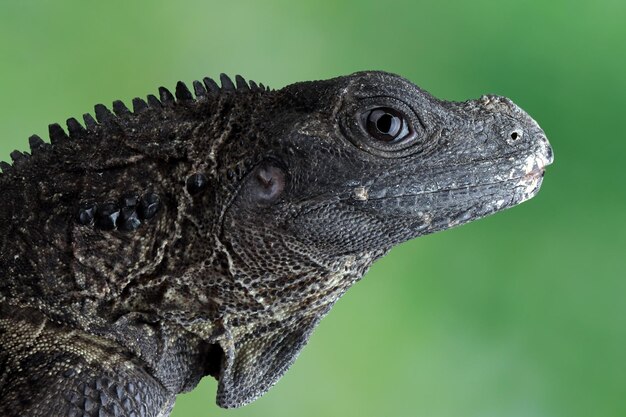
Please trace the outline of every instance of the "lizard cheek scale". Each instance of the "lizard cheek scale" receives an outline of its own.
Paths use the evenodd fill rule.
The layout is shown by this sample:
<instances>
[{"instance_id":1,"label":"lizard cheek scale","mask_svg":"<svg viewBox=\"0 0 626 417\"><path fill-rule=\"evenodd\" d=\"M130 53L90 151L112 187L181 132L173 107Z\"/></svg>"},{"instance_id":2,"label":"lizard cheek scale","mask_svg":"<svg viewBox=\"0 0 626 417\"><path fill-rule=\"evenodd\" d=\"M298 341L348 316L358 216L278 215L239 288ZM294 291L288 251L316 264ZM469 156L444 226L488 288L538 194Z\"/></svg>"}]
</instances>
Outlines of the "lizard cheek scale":
<instances>
[{"instance_id":1,"label":"lizard cheek scale","mask_svg":"<svg viewBox=\"0 0 626 417\"><path fill-rule=\"evenodd\" d=\"M554 153L537 122L508 98L492 95L462 102L440 100L398 75L369 70L327 80L296 83L275 91L239 76L193 81L193 93L180 81L173 92L161 87L156 95L132 99L132 111L119 100L110 109L97 103L94 116L67 119L67 132L58 124L50 125L50 143L35 135L29 138L31 153L11 152L12 164L0 161L0 191L4 197L0 209L0 311L0 416L168 416L178 394L192 390L204 375L218 378L217 403L223 407L243 406L267 392L291 366L317 326L339 298L366 273L371 264L400 242L472 221L513 206L535 196Z\"/></svg>"}]
</instances>

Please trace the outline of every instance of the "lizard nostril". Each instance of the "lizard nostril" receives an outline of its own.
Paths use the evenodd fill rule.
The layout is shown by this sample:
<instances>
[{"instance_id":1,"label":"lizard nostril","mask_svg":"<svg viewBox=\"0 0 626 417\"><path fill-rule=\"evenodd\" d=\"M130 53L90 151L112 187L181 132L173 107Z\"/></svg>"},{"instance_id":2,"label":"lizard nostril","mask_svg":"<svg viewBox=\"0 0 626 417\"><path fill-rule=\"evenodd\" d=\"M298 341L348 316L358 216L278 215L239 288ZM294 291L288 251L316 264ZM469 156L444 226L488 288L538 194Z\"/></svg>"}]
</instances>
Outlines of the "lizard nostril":
<instances>
[{"instance_id":1,"label":"lizard nostril","mask_svg":"<svg viewBox=\"0 0 626 417\"><path fill-rule=\"evenodd\" d=\"M508 135L507 142L512 145L513 143L518 141L523 138L523 134L524 134L523 130L520 128L516 128L512 130L511 130L509 134Z\"/></svg>"}]
</instances>

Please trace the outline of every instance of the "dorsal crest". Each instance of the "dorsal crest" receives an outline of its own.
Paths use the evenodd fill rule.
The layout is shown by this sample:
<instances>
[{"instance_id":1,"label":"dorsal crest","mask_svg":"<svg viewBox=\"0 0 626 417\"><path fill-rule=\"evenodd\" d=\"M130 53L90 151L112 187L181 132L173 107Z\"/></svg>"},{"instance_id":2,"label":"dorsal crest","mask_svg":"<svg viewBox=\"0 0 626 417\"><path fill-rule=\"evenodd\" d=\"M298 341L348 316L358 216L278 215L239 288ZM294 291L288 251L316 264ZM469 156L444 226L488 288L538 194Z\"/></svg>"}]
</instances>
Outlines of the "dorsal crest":
<instances>
[{"instance_id":1,"label":"dorsal crest","mask_svg":"<svg viewBox=\"0 0 626 417\"><path fill-rule=\"evenodd\" d=\"M136 97L132 100L132 111L120 100L114 100L110 109L102 104L95 104L94 109L95 118L89 113L83 114L83 124L73 117L66 120L67 130L57 123L49 124L49 144L37 135L33 135L28 139L31 153L14 150L10 155L13 163L0 161L1 175L11 173L29 160L30 155L48 151L51 145L69 140L79 139L83 138L100 126L115 128L130 117L149 110L160 111L165 107L192 103L198 101L214 99L222 94L245 93L252 93L256 94L270 91L269 87L251 80L247 82L241 75L236 75L234 81L227 75L223 73L219 76L220 85L211 78L206 77L199 81L193 81L193 94L184 82L178 80L173 95L170 90L162 86L158 88L158 96L151 94L144 99Z\"/></svg>"}]
</instances>

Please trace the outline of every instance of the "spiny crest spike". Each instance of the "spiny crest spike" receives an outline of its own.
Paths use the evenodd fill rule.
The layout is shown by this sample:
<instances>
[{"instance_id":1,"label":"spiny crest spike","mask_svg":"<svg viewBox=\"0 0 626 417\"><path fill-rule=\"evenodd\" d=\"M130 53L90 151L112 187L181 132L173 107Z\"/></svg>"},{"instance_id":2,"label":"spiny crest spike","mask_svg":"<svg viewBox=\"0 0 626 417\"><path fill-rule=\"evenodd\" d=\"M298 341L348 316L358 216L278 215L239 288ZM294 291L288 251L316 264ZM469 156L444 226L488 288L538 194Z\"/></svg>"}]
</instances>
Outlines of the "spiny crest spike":
<instances>
[{"instance_id":1,"label":"spiny crest spike","mask_svg":"<svg viewBox=\"0 0 626 417\"><path fill-rule=\"evenodd\" d=\"M15 150L10 153L10 157L11 157L14 163L19 163L24 160L27 159L27 154L25 154L17 150Z\"/></svg>"},{"instance_id":2,"label":"spiny crest spike","mask_svg":"<svg viewBox=\"0 0 626 417\"><path fill-rule=\"evenodd\" d=\"M237 90L250 90L249 86L244 78L240 75L236 75L235 78Z\"/></svg>"},{"instance_id":3,"label":"spiny crest spike","mask_svg":"<svg viewBox=\"0 0 626 417\"><path fill-rule=\"evenodd\" d=\"M206 89L203 84L199 81L194 79L193 83L194 91L197 98L204 97L208 94L207 93Z\"/></svg>"},{"instance_id":4,"label":"spiny crest spike","mask_svg":"<svg viewBox=\"0 0 626 417\"><path fill-rule=\"evenodd\" d=\"M50 142L53 144L69 139L68 135L66 133L62 127L58 124L56 123L48 125L49 131Z\"/></svg>"},{"instance_id":5,"label":"spiny crest spike","mask_svg":"<svg viewBox=\"0 0 626 417\"><path fill-rule=\"evenodd\" d=\"M186 101L193 100L193 96L186 85L186 84L181 81L178 81L176 85L175 94L177 99L181 101Z\"/></svg>"},{"instance_id":6,"label":"spiny crest spike","mask_svg":"<svg viewBox=\"0 0 626 417\"><path fill-rule=\"evenodd\" d=\"M160 100L154 95L153 94L149 94L147 97L147 102L150 107L153 108L157 109L162 108L162 104Z\"/></svg>"},{"instance_id":7,"label":"spiny crest spike","mask_svg":"<svg viewBox=\"0 0 626 417\"><path fill-rule=\"evenodd\" d=\"M126 115L129 115L131 112L121 100L114 100L112 104L113 110L118 117Z\"/></svg>"},{"instance_id":8,"label":"spiny crest spike","mask_svg":"<svg viewBox=\"0 0 626 417\"><path fill-rule=\"evenodd\" d=\"M142 99L138 97L134 97L132 101L133 108L133 112L137 114L142 112L148 109L148 104Z\"/></svg>"},{"instance_id":9,"label":"spiny crest spike","mask_svg":"<svg viewBox=\"0 0 626 417\"><path fill-rule=\"evenodd\" d=\"M3 173L7 173L11 171L13 167L12 166L12 165L4 161L0 161L0 170L1 168Z\"/></svg>"},{"instance_id":10,"label":"spiny crest spike","mask_svg":"<svg viewBox=\"0 0 626 417\"><path fill-rule=\"evenodd\" d=\"M87 130L91 131L95 130L97 126L97 122L96 121L91 114L87 113L86 112L83 116L84 123Z\"/></svg>"},{"instance_id":11,"label":"spiny crest spike","mask_svg":"<svg viewBox=\"0 0 626 417\"><path fill-rule=\"evenodd\" d=\"M113 114L105 105L101 104L96 104L94 107L96 119L97 119L99 123L103 124L110 121L114 119L115 117Z\"/></svg>"},{"instance_id":12,"label":"spiny crest spike","mask_svg":"<svg viewBox=\"0 0 626 417\"><path fill-rule=\"evenodd\" d=\"M203 78L204 85L205 85L208 92L217 94L218 92L219 94L220 89L219 85L212 79L208 77L204 77L206 78Z\"/></svg>"},{"instance_id":13,"label":"spiny crest spike","mask_svg":"<svg viewBox=\"0 0 626 417\"><path fill-rule=\"evenodd\" d=\"M31 151L31 152L35 152L45 146L45 143L42 138L37 135L31 135L28 140L29 140L29 144Z\"/></svg>"},{"instance_id":14,"label":"spiny crest spike","mask_svg":"<svg viewBox=\"0 0 626 417\"><path fill-rule=\"evenodd\" d=\"M235 91L235 86L232 81L225 73L221 73L220 76L220 81L222 85L222 90L227 91Z\"/></svg>"},{"instance_id":15,"label":"spiny crest spike","mask_svg":"<svg viewBox=\"0 0 626 417\"><path fill-rule=\"evenodd\" d=\"M171 93L167 88L161 86L158 90L159 91L159 95L160 101L164 104L171 104L175 102L174 96Z\"/></svg>"},{"instance_id":16,"label":"spiny crest spike","mask_svg":"<svg viewBox=\"0 0 626 417\"><path fill-rule=\"evenodd\" d=\"M79 138L86 134L86 130L80 123L77 119L73 118L69 118L66 122L70 138Z\"/></svg>"}]
</instances>

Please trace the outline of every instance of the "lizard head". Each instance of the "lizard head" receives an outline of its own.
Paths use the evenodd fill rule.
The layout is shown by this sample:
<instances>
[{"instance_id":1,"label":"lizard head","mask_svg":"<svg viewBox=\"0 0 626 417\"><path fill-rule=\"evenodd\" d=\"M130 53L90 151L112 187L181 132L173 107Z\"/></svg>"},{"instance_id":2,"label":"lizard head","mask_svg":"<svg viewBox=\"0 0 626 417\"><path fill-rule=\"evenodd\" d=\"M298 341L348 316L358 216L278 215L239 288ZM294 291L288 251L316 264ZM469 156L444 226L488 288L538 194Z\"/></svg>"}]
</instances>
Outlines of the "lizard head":
<instances>
[{"instance_id":1,"label":"lizard head","mask_svg":"<svg viewBox=\"0 0 626 417\"><path fill-rule=\"evenodd\" d=\"M349 254L379 251L415 237L459 225L520 203L535 195L541 184L545 166L552 162L552 152L544 133L532 118L507 98L491 95L460 103L441 101L400 77L381 72L366 72L327 81L298 83L276 93L289 106L276 112L274 130L269 132L276 145L267 147L267 157L247 179L237 207L261 215L267 212L269 221L289 235L326 254Z\"/></svg>"},{"instance_id":2,"label":"lizard head","mask_svg":"<svg viewBox=\"0 0 626 417\"><path fill-rule=\"evenodd\" d=\"M224 344L226 357L220 376L219 405L239 407L265 392L286 370L308 338L314 326L346 289L363 275L371 263L395 245L412 238L456 226L521 203L537 194L545 168L552 160L552 152L544 133L532 118L507 98L491 95L460 103L439 100L401 77L383 72L363 72L330 80L299 83L269 93L256 116L262 139L247 152L254 152L257 162L241 177L222 219L220 237L229 254L230 270L248 299L245 317L230 316L240 325L231 327L230 344ZM263 317L258 326L249 321L251 316Z\"/></svg>"}]
</instances>

